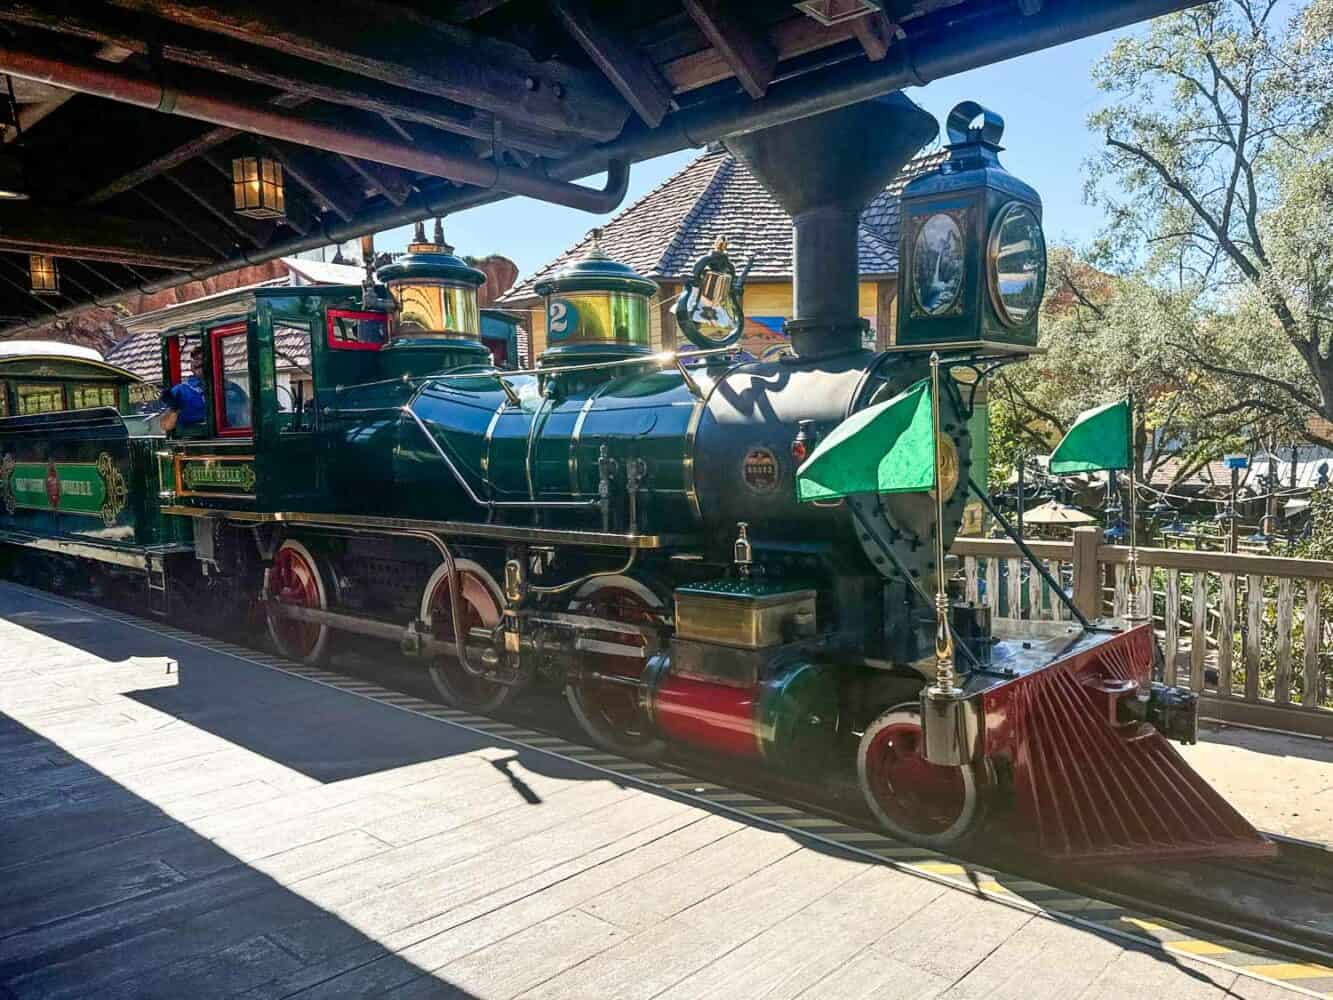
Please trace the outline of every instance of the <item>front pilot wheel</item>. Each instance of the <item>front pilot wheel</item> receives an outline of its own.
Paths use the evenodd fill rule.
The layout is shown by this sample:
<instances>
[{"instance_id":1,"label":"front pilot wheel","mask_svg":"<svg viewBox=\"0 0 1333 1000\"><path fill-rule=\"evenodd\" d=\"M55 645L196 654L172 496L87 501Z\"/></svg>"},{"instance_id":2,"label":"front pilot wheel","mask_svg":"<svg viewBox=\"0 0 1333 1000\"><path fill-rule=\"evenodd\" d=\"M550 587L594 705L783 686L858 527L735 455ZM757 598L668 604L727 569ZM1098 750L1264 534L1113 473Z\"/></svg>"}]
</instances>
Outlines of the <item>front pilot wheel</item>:
<instances>
[{"instance_id":1,"label":"front pilot wheel","mask_svg":"<svg viewBox=\"0 0 1333 1000\"><path fill-rule=\"evenodd\" d=\"M863 733L858 752L858 778L866 803L881 825L894 837L934 849L947 849L963 842L978 829L984 816L985 793L989 786L985 762L956 767L935 765L926 760L919 704L910 701L887 709Z\"/></svg>"}]
</instances>

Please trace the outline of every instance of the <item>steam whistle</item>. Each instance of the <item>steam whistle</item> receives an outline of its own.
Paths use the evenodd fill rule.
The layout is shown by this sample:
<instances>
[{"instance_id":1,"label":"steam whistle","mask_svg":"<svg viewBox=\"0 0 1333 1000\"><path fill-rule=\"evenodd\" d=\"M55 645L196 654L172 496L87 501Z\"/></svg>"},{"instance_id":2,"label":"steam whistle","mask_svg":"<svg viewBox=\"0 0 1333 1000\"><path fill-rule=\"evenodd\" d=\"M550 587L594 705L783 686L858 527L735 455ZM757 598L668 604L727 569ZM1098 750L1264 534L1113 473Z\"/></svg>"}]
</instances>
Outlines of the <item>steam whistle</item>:
<instances>
[{"instance_id":1,"label":"steam whistle","mask_svg":"<svg viewBox=\"0 0 1333 1000\"><path fill-rule=\"evenodd\" d=\"M398 308L383 284L378 283L376 276L376 257L373 234L366 234L360 238L360 247L365 276L362 283L362 310L369 311L388 312Z\"/></svg>"},{"instance_id":2,"label":"steam whistle","mask_svg":"<svg viewBox=\"0 0 1333 1000\"><path fill-rule=\"evenodd\" d=\"M743 294L744 282L753 263L753 256L739 277L727 252L726 238L719 237L711 251L696 263L676 303L675 316L678 326L692 343L703 349L727 347L738 341L744 329Z\"/></svg>"}]
</instances>

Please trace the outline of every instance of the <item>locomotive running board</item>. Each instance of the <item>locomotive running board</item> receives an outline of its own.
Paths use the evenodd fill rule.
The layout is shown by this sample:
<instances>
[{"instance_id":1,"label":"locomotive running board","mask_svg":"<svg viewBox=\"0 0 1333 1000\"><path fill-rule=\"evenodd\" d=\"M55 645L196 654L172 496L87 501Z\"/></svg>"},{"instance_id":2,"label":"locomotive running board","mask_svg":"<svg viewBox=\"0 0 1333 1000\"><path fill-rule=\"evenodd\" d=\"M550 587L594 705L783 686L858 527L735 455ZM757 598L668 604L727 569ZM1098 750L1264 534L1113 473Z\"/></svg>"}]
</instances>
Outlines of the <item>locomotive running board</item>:
<instances>
[{"instance_id":1,"label":"locomotive running board","mask_svg":"<svg viewBox=\"0 0 1333 1000\"><path fill-rule=\"evenodd\" d=\"M1272 857L1277 849L1193 769L1171 743L1150 724L1136 723L1115 727L1108 720L1104 695L1098 695L1097 681L1141 681L1152 673L1154 636L1148 624L1079 648L1041 668L982 693L987 719L999 722L987 730L988 755L1003 751L1013 761L1016 835L1036 837L1036 848L1045 858L1066 863L1100 863Z\"/></svg>"},{"instance_id":2,"label":"locomotive running board","mask_svg":"<svg viewBox=\"0 0 1333 1000\"><path fill-rule=\"evenodd\" d=\"M690 535L625 534L496 524L305 512L259 512L173 505L160 508L163 514L199 518L218 518L249 523L281 523L344 528L369 527L388 533L398 530L431 532L445 537L458 536L553 545L583 545L597 547L640 549L656 549L668 547L688 547L698 543L698 539Z\"/></svg>"}]
</instances>

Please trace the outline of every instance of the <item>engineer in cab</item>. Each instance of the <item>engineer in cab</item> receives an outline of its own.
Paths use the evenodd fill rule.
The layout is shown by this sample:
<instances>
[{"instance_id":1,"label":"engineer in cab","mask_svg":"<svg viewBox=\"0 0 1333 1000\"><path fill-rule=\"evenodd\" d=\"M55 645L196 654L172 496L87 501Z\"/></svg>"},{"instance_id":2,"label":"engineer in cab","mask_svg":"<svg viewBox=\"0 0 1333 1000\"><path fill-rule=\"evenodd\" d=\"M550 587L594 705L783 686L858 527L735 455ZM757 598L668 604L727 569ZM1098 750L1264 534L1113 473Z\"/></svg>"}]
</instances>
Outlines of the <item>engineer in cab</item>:
<instances>
[{"instance_id":1,"label":"engineer in cab","mask_svg":"<svg viewBox=\"0 0 1333 1000\"><path fill-rule=\"evenodd\" d=\"M205 422L207 413L203 377L203 345L196 345L189 352L189 376L181 382L162 391L161 399L167 406L160 421L163 432L169 432L178 427L192 427L201 425Z\"/></svg>"}]
</instances>

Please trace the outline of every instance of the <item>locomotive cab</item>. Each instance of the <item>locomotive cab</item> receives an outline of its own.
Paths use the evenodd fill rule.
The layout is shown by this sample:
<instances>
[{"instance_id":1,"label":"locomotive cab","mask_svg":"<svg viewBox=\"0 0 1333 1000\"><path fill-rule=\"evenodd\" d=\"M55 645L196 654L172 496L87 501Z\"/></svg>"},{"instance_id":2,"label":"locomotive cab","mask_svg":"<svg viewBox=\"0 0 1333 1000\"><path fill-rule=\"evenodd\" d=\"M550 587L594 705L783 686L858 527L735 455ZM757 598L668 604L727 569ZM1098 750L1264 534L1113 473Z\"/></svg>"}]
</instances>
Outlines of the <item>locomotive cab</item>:
<instances>
[{"instance_id":1,"label":"locomotive cab","mask_svg":"<svg viewBox=\"0 0 1333 1000\"><path fill-rule=\"evenodd\" d=\"M330 509L327 463L321 460L320 436L325 414L341 384L371 381L379 375L378 352L387 340L387 319L383 312L363 310L361 289L352 285L244 289L138 317L127 324L133 331L160 334L165 388L184 386L202 397L203 404L193 421L180 420L168 434L161 456L164 503L171 506L263 512ZM191 358L201 356L202 364L192 372Z\"/></svg>"}]
</instances>

